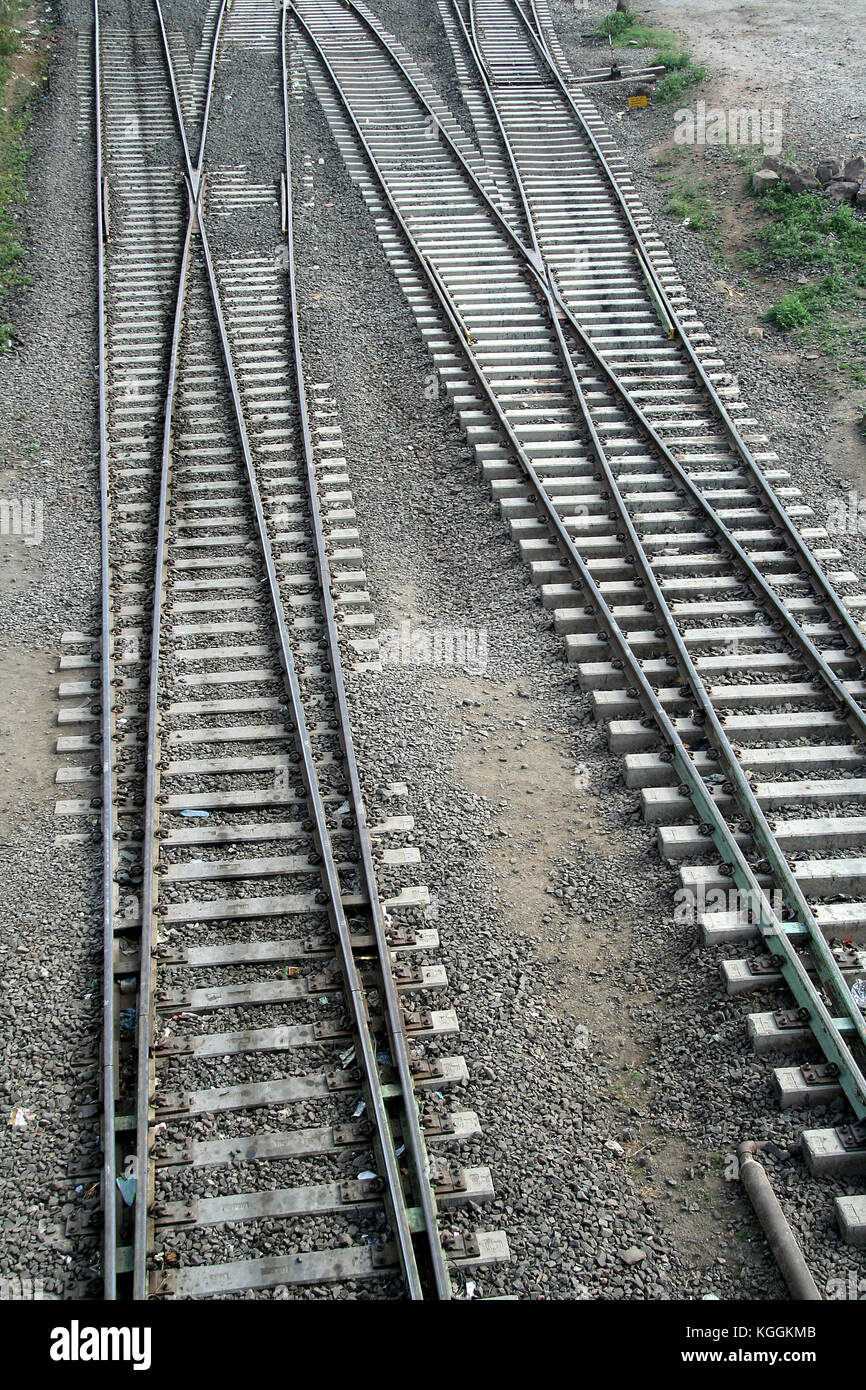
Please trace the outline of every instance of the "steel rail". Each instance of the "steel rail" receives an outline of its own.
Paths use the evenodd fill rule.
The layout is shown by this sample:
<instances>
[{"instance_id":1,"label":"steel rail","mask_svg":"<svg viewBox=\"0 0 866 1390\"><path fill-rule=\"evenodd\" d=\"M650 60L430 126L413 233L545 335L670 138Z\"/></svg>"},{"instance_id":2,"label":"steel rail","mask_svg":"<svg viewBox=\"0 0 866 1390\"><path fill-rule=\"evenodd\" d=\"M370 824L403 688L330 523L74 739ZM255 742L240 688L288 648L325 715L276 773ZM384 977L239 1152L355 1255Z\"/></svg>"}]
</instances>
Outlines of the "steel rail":
<instances>
[{"instance_id":1,"label":"steel rail","mask_svg":"<svg viewBox=\"0 0 866 1390\"><path fill-rule=\"evenodd\" d=\"M159 754L159 678L169 481L171 471L173 411L177 388L179 351L196 208L212 92L215 55L226 5L223 0L215 27L197 167L192 167L187 136L182 119L177 122L187 170L188 217L179 274L165 397L155 555L148 681L148 700L145 772L145 804L142 837L142 873L139 988L137 1022L136 1129L136 1200L134 1210L133 1267L133 1299L142 1300L147 1296L148 1221L150 1198L150 1110L154 969L154 919L156 900L158 762ZM168 54L168 40L158 0L155 7L164 48ZM179 94L172 69L168 70L176 109L180 111Z\"/></svg>"},{"instance_id":2,"label":"steel rail","mask_svg":"<svg viewBox=\"0 0 866 1390\"><path fill-rule=\"evenodd\" d=\"M152 1035L155 884L158 851L156 837L158 788L160 643L164 600L169 491L172 461L172 426L178 379L178 362L196 207L187 180L188 216L179 273L164 408L150 640L145 777L145 804L142 840L141 938L137 1030L136 1123L136 1198L134 1214L133 1269L133 1299L140 1300L147 1297L148 1216L150 1200L149 1180L151 1061Z\"/></svg>"},{"instance_id":3,"label":"steel rail","mask_svg":"<svg viewBox=\"0 0 866 1390\"><path fill-rule=\"evenodd\" d=\"M198 178L195 213L224 363L255 521L256 533L265 567L279 651L291 705L303 781L313 815L315 835L330 906L330 918L339 944L345 992L361 1050L366 1096L372 1116L387 1186L387 1207L396 1239L407 1290L412 1301L423 1299L423 1287L416 1260L409 1215L406 1205L392 1130L377 1069L376 1046L371 1029L366 993L361 981L342 901L342 891L327 822L327 814L318 780L313 751L279 589L279 582L266 522L221 300L202 210L204 178ZM171 74L177 124L182 124L182 111L165 30L162 26L165 62ZM194 172L186 145L187 176L191 183ZM216 62L212 58L209 81L212 85ZM198 169L201 174L204 151L200 149ZM214 52L219 35L217 30L214 40Z\"/></svg>"},{"instance_id":4,"label":"steel rail","mask_svg":"<svg viewBox=\"0 0 866 1390\"><path fill-rule=\"evenodd\" d=\"M430 1165L415 1098L403 1012L393 975L382 906L376 878L371 842L354 745L339 646L336 616L331 592L328 560L316 479L312 434L309 420L297 300L289 111L288 66L286 47L287 11L283 6L281 20L281 47L286 183L287 280L290 309L290 327L309 504L311 509L319 585L331 656L331 681L337 706L343 748L367 894L380 967L392 1058L395 1062L404 1099L405 1131L414 1167L416 1191L419 1199L436 1291L440 1300L451 1299L451 1284L439 1233L436 1202L429 1179Z\"/></svg>"},{"instance_id":5,"label":"steel rail","mask_svg":"<svg viewBox=\"0 0 866 1390\"><path fill-rule=\"evenodd\" d=\"M862 662L866 657L866 639L789 517L783 505L755 459L747 443L704 368L651 260L651 256L625 197L605 155L559 71L517 0L510 0L569 106L602 169L625 220L636 248L644 262L652 284L701 384L711 400L734 451L750 471L767 504L775 515L777 526L787 534L813 584L825 594L824 600L834 608L846 631L851 647Z\"/></svg>"},{"instance_id":6,"label":"steel rail","mask_svg":"<svg viewBox=\"0 0 866 1390\"><path fill-rule=\"evenodd\" d=\"M474 0L467 0L469 17L469 24L472 36L472 42L481 56L481 61L484 67L485 72L489 75L489 71L485 57L484 57L480 42L477 38L476 5Z\"/></svg>"},{"instance_id":7,"label":"steel rail","mask_svg":"<svg viewBox=\"0 0 866 1390\"><path fill-rule=\"evenodd\" d=\"M371 20L352 0L344 0L346 7L355 14L398 70L427 114L436 121L439 132L475 190L520 255L524 258L543 295L552 292L557 308L595 367L601 372L645 435L652 441L695 504L719 532L720 537L761 592L763 604L773 608L778 620L804 650L814 671L830 688L837 707L844 706L848 716L859 725L862 737L866 740L866 712L831 667L793 614L685 470L604 357L593 344L563 298L540 250L527 196L520 177L516 175L528 222L531 246L527 246L499 210L438 118L400 59ZM843 622L860 636L866 661L866 643L840 599L821 570L825 598L843 618ZM784 522L776 525L811 555L777 498ZM485 84L513 168L517 164L489 85ZM655 276L642 243L638 249L647 275ZM677 330L685 343L684 331L677 321ZM759 483L757 464L750 465ZM465 23L457 10L465 35ZM708 380L700 367L702 380ZM296 13L297 7L287 0Z\"/></svg>"},{"instance_id":8,"label":"steel rail","mask_svg":"<svg viewBox=\"0 0 866 1390\"><path fill-rule=\"evenodd\" d=\"M534 0L529 0L531 16L531 22L534 26L535 32L549 59L553 61L552 55L545 31L538 15ZM522 3L520 6L525 23L529 22L525 14L522 10Z\"/></svg>"},{"instance_id":9,"label":"steel rail","mask_svg":"<svg viewBox=\"0 0 866 1390\"><path fill-rule=\"evenodd\" d=\"M831 1013L813 987L786 926L778 916L696 768L681 737L636 658L614 614L555 509L535 469L506 416L483 369L470 345L464 340L446 299L439 294L435 275L431 273L425 257L401 211L347 97L323 49L295 5L291 5L296 19L325 69L392 213L439 305L504 436L532 485L560 551L581 577L582 586L591 595L608 628L607 639L616 649L670 746L672 761L706 822L712 826L714 842L724 850L733 880L749 894L749 900L758 910L757 926L765 940L772 943L781 957L781 972L798 1000L808 1008L813 1029L826 1056L840 1068L840 1082L859 1117L866 1113L866 1079ZM817 935L813 943L826 981L862 1043L864 1025L833 955L816 926ZM720 724L720 743L732 765L734 781L748 801L753 794ZM798 905L809 923L812 913L796 887ZM762 831L769 830L758 807L757 821ZM808 936L809 926L798 931Z\"/></svg>"},{"instance_id":10,"label":"steel rail","mask_svg":"<svg viewBox=\"0 0 866 1390\"><path fill-rule=\"evenodd\" d=\"M548 312L566 370L596 457L626 530L627 539L655 603L654 612L662 618L668 639L685 674L693 697L703 714L742 809L752 822L754 838L783 888L785 895L805 921L812 946L821 956L819 974L853 1024L861 1043L866 1049L866 1026L859 1011L849 998L849 992L836 962L788 863L781 851L737 758L702 679L682 637L631 516L595 425L563 333L552 295L548 290ZM492 93L479 64L478 68L512 168L514 180L524 204L524 213L532 226L532 214L511 143L506 133ZM723 853L728 847L714 838L715 846Z\"/></svg>"},{"instance_id":11,"label":"steel rail","mask_svg":"<svg viewBox=\"0 0 866 1390\"><path fill-rule=\"evenodd\" d=\"M112 618L109 532L110 528L110 492L106 388L105 242L107 235L103 199L102 91L99 0L94 0L94 73L97 281L98 407L100 517L100 626L100 716L103 962L102 1001L102 1121L103 1293L107 1301L116 1299L118 1204L119 1193L116 1185L115 1036L114 931L115 820L113 767L112 676Z\"/></svg>"},{"instance_id":12,"label":"steel rail","mask_svg":"<svg viewBox=\"0 0 866 1390\"><path fill-rule=\"evenodd\" d=\"M369 1103L379 1141L391 1202L391 1213L410 1298L423 1298L420 1275L417 1268L408 1216L402 1196L402 1183L392 1134L377 1073L376 1046L371 1030L366 996L352 948L351 935L342 902L342 889L330 838L324 801L320 787L282 604L278 580L263 509L237 381L211 253L203 221L199 217L199 229L212 298L256 524L257 537L262 550L280 652L290 696L297 741L303 765L302 776L313 813L317 843L342 960L344 985L361 1047Z\"/></svg>"},{"instance_id":13,"label":"steel rail","mask_svg":"<svg viewBox=\"0 0 866 1390\"><path fill-rule=\"evenodd\" d=\"M211 50L201 131L196 166L193 165L184 122L182 103L170 54L168 37L159 0L154 0L164 49L168 64L168 72L178 127L184 153L184 159L194 198L197 203L205 151L208 124L213 90L217 51L223 20L230 0L222 0L215 27Z\"/></svg>"}]
</instances>

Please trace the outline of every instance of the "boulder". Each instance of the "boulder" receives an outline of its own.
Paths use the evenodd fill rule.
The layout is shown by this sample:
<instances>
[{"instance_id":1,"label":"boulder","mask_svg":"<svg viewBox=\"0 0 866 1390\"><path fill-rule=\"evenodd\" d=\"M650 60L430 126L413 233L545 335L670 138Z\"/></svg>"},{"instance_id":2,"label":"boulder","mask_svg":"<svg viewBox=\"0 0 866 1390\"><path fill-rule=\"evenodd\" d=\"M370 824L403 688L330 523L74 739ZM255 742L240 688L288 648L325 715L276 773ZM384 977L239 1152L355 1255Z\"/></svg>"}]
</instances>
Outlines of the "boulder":
<instances>
[{"instance_id":1,"label":"boulder","mask_svg":"<svg viewBox=\"0 0 866 1390\"><path fill-rule=\"evenodd\" d=\"M754 191L758 193L762 192L769 188L779 184L779 175L775 171L768 169L759 169L753 173L752 179Z\"/></svg>"},{"instance_id":2,"label":"boulder","mask_svg":"<svg viewBox=\"0 0 866 1390\"><path fill-rule=\"evenodd\" d=\"M796 165L786 161L781 161L778 166L779 178L788 183L793 179L801 177L801 172Z\"/></svg>"},{"instance_id":3,"label":"boulder","mask_svg":"<svg viewBox=\"0 0 866 1390\"><path fill-rule=\"evenodd\" d=\"M779 172L780 160L775 155L765 155L762 161L761 168L770 170L775 172Z\"/></svg>"},{"instance_id":4,"label":"boulder","mask_svg":"<svg viewBox=\"0 0 866 1390\"><path fill-rule=\"evenodd\" d=\"M821 190L821 186L817 179L810 175L800 173L796 173L785 180L792 193L799 194L806 192L816 192Z\"/></svg>"},{"instance_id":5,"label":"boulder","mask_svg":"<svg viewBox=\"0 0 866 1390\"><path fill-rule=\"evenodd\" d=\"M860 186L860 187L855 200L857 208L866 208L866 182Z\"/></svg>"},{"instance_id":6,"label":"boulder","mask_svg":"<svg viewBox=\"0 0 866 1390\"><path fill-rule=\"evenodd\" d=\"M842 162L838 158L832 157L819 161L816 170L816 174L819 181L825 187L832 182L838 180L842 174Z\"/></svg>"},{"instance_id":7,"label":"boulder","mask_svg":"<svg viewBox=\"0 0 866 1390\"><path fill-rule=\"evenodd\" d=\"M856 182L843 180L836 180L827 185L824 190L825 195L830 198L842 201L845 200L853 200L857 195L859 191L859 186Z\"/></svg>"},{"instance_id":8,"label":"boulder","mask_svg":"<svg viewBox=\"0 0 866 1390\"><path fill-rule=\"evenodd\" d=\"M845 162L842 176L844 180L858 183L862 183L866 174L866 159L861 154Z\"/></svg>"}]
</instances>

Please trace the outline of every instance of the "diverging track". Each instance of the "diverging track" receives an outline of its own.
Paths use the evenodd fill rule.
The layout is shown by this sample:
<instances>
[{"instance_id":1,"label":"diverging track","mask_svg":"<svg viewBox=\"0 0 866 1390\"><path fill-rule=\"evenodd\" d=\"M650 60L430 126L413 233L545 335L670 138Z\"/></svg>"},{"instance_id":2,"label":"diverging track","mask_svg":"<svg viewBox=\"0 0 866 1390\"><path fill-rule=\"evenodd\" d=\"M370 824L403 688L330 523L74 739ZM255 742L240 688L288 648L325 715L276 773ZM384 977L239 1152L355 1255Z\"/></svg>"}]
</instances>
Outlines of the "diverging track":
<instances>
[{"instance_id":1,"label":"diverging track","mask_svg":"<svg viewBox=\"0 0 866 1390\"><path fill-rule=\"evenodd\" d=\"M782 469L692 309L588 98L564 79L561 55L546 35L544 3L522 7L514 0L443 1L441 9L476 130L473 144L412 61L361 4L302 0L290 7L298 30L298 50L485 472L611 737L667 856L680 861L685 900L705 941L751 941L764 951L721 963L728 990L787 987L782 1007L749 1016L750 1034L760 1050L783 1052L795 1063L774 1071L779 1102L806 1108L845 1094L855 1125L866 1117L866 1025L849 987L866 966L866 844L863 595ZM806 1132L803 1151L814 1169L850 1173L866 1168L862 1128ZM840 1197L836 1210L846 1239L863 1231L864 1202Z\"/></svg>"},{"instance_id":2,"label":"diverging track","mask_svg":"<svg viewBox=\"0 0 866 1390\"><path fill-rule=\"evenodd\" d=\"M445 973L429 958L438 936L423 924L424 889L410 882L382 901L376 865L399 876L417 862L409 818L387 813L369 826L347 713L344 667L357 679L375 656L354 519L326 384L306 389L296 322L284 19L268 7L211 5L198 58L184 71L182 38L167 33L157 4L149 30L128 14L123 33L96 24L103 492L102 809L106 880L104 1267L106 1295L199 1297L371 1281L373 1295L450 1298L452 1268L504 1257L505 1236L445 1222L441 1210L491 1196L490 1173L427 1152L478 1132L473 1113L449 1111L441 1091L467 1075L462 1058L444 1054L440 1042L457 1030L453 1011L433 1007ZM261 91L273 88L274 176L270 201L236 169L207 174L206 146L234 116L214 95L234 44L243 44L261 65ZM130 41L144 51L133 77L125 58ZM282 186L285 244L274 258Z\"/></svg>"}]
</instances>

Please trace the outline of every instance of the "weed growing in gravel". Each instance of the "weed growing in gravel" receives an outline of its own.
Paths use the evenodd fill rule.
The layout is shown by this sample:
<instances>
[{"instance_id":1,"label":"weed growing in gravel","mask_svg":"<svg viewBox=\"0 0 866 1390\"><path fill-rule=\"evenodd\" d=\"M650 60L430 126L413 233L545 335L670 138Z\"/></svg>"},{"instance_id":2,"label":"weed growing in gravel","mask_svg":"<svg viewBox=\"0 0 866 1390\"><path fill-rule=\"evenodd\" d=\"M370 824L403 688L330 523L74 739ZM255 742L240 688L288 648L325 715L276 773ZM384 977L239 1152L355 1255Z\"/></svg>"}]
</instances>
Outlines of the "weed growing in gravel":
<instances>
[{"instance_id":1,"label":"weed growing in gravel","mask_svg":"<svg viewBox=\"0 0 866 1390\"><path fill-rule=\"evenodd\" d=\"M810 324L818 311L824 307L825 301L821 293L821 285L816 285L802 291L792 291L782 296L766 313L766 320L785 333L798 328L804 328Z\"/></svg>"},{"instance_id":2,"label":"weed growing in gravel","mask_svg":"<svg viewBox=\"0 0 866 1390\"><path fill-rule=\"evenodd\" d=\"M693 182L683 182L670 195L666 204L666 211L683 222L688 218L690 229L700 231L714 224L715 218L709 202L701 189Z\"/></svg>"},{"instance_id":3,"label":"weed growing in gravel","mask_svg":"<svg viewBox=\"0 0 866 1390\"><path fill-rule=\"evenodd\" d=\"M674 167L677 160L681 155L680 151L668 150L661 153L655 162L659 180L667 187L666 212L684 222L688 219L690 228L696 231L704 230L714 225L715 215L706 193L706 186L681 176Z\"/></svg>"}]
</instances>

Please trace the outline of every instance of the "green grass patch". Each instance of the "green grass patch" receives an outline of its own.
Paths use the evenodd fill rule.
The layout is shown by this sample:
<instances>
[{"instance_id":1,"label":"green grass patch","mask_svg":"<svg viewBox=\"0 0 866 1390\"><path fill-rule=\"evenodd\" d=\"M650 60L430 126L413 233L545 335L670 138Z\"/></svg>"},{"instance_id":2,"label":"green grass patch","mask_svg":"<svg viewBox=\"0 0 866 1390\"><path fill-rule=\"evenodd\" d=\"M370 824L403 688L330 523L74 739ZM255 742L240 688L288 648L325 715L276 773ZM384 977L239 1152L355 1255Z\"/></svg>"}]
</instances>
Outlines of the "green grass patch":
<instances>
[{"instance_id":1,"label":"green grass patch","mask_svg":"<svg viewBox=\"0 0 866 1390\"><path fill-rule=\"evenodd\" d=\"M656 50L652 64L665 66L665 75L654 88L653 101L666 104L682 97L684 93L704 80L706 73L705 68L693 66L689 55L681 49L676 35L672 31L643 24L631 15L613 11L596 25L595 34L604 39L610 34L615 49L630 46Z\"/></svg>"},{"instance_id":2,"label":"green grass patch","mask_svg":"<svg viewBox=\"0 0 866 1390\"><path fill-rule=\"evenodd\" d=\"M857 286L866 288L866 224L856 218L850 203L835 204L812 194L793 194L787 188L775 187L758 195L760 206L769 219L757 234L763 249L762 262L766 269L787 272L809 268L837 269L846 272Z\"/></svg>"},{"instance_id":3,"label":"green grass patch","mask_svg":"<svg viewBox=\"0 0 866 1390\"><path fill-rule=\"evenodd\" d=\"M20 265L23 255L18 214L26 199L25 173L26 165L25 138L28 120L28 103L33 90L30 78L18 78L16 60L21 51L23 19L27 6L20 0L0 0L0 307L11 289L26 281ZM0 320L0 351L10 346L11 328L8 323Z\"/></svg>"},{"instance_id":4,"label":"green grass patch","mask_svg":"<svg viewBox=\"0 0 866 1390\"><path fill-rule=\"evenodd\" d=\"M765 314L766 320L785 333L811 325L816 318L823 316L825 310L840 301L843 286L839 276L824 276L818 283L784 294Z\"/></svg>"},{"instance_id":5,"label":"green grass patch","mask_svg":"<svg viewBox=\"0 0 866 1390\"><path fill-rule=\"evenodd\" d=\"M598 22L594 31L597 36L606 39L610 34L614 47L636 46L648 48L673 50L677 48L677 37L672 31L643 24L633 15L620 12L612 12Z\"/></svg>"},{"instance_id":6,"label":"green grass patch","mask_svg":"<svg viewBox=\"0 0 866 1390\"><path fill-rule=\"evenodd\" d=\"M835 204L808 192L796 195L781 185L755 194L765 221L755 234L754 246L741 253L741 263L754 267L770 279L787 280L789 286L766 313L765 320L786 335L815 341L840 371L858 386L866 382L866 225L857 219L849 203Z\"/></svg>"},{"instance_id":7,"label":"green grass patch","mask_svg":"<svg viewBox=\"0 0 866 1390\"><path fill-rule=\"evenodd\" d=\"M702 82L706 76L706 70L702 67L695 67L688 64L681 70L668 71L664 77L656 85L653 92L653 100L659 104L667 104L682 97L688 90Z\"/></svg>"},{"instance_id":8,"label":"green grass patch","mask_svg":"<svg viewBox=\"0 0 866 1390\"><path fill-rule=\"evenodd\" d=\"M716 216L707 194L706 184L683 175L677 167L685 152L675 147L662 152L654 161L658 179L665 187L667 192L666 211L681 222L688 218L691 230L702 231L712 227L716 221Z\"/></svg>"},{"instance_id":9,"label":"green grass patch","mask_svg":"<svg viewBox=\"0 0 866 1390\"><path fill-rule=\"evenodd\" d=\"M691 57L683 51L669 48L656 53L655 62L664 66L668 72L685 69L691 66Z\"/></svg>"}]
</instances>

